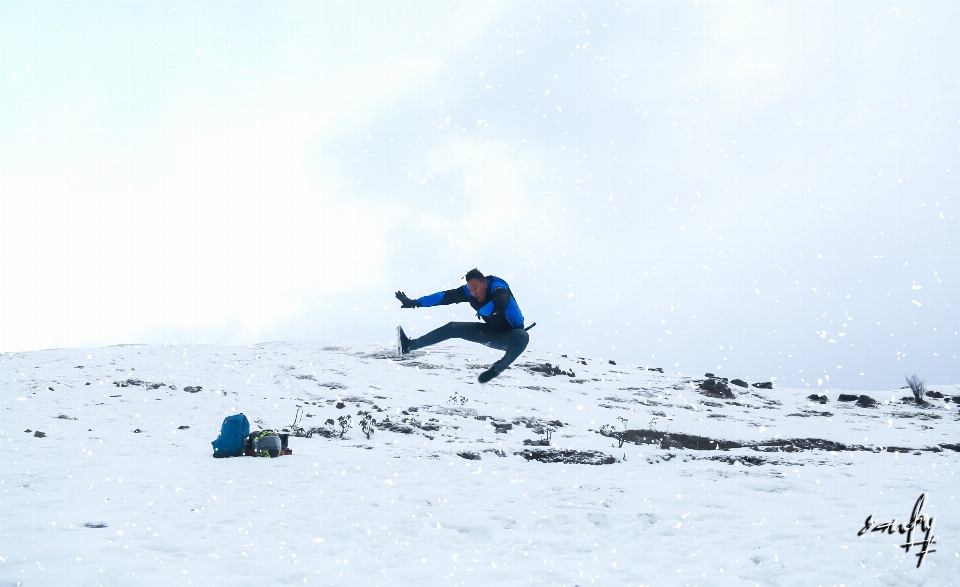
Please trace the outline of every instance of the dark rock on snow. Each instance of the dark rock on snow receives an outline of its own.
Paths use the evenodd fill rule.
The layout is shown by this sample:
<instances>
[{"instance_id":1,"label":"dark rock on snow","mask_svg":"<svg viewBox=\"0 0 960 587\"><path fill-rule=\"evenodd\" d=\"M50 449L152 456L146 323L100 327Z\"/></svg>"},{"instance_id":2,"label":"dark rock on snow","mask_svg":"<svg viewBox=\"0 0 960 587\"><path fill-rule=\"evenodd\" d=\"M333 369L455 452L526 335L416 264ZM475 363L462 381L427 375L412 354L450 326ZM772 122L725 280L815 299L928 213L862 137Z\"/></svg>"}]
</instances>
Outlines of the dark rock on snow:
<instances>
[{"instance_id":1,"label":"dark rock on snow","mask_svg":"<svg viewBox=\"0 0 960 587\"><path fill-rule=\"evenodd\" d=\"M706 437L688 434L676 433L669 433L648 429L629 429L621 432L616 432L624 441L636 444L649 444L654 443L671 448L679 449L684 448L694 450L728 450L732 448L742 448L742 444L734 441L716 440ZM613 437L615 431L611 428L604 427L598 431L602 436Z\"/></svg>"},{"instance_id":2,"label":"dark rock on snow","mask_svg":"<svg viewBox=\"0 0 960 587\"><path fill-rule=\"evenodd\" d=\"M857 405L861 407L872 407L877 405L877 401L869 396L865 395L860 395L857 401Z\"/></svg>"},{"instance_id":3,"label":"dark rock on snow","mask_svg":"<svg viewBox=\"0 0 960 587\"><path fill-rule=\"evenodd\" d=\"M555 366L550 363L545 363L541 365L536 365L528 367L528 371L542 374L544 376L553 376L566 375L571 377L575 377L573 370L561 370L559 366Z\"/></svg>"},{"instance_id":4,"label":"dark rock on snow","mask_svg":"<svg viewBox=\"0 0 960 587\"><path fill-rule=\"evenodd\" d=\"M756 382L752 384L754 388L767 389L773 389L773 383L768 381L766 382Z\"/></svg>"},{"instance_id":5,"label":"dark rock on snow","mask_svg":"<svg viewBox=\"0 0 960 587\"><path fill-rule=\"evenodd\" d=\"M825 404L829 401L826 395L816 394L811 394L808 398L809 400L821 403L821 404Z\"/></svg>"},{"instance_id":6,"label":"dark rock on snow","mask_svg":"<svg viewBox=\"0 0 960 587\"><path fill-rule=\"evenodd\" d=\"M838 398L838 401L844 402L855 401L858 399L858 396L854 394L840 394Z\"/></svg>"},{"instance_id":7,"label":"dark rock on snow","mask_svg":"<svg viewBox=\"0 0 960 587\"><path fill-rule=\"evenodd\" d=\"M616 458L599 451L586 450L560 449L534 449L532 450L525 450L517 454L524 457L527 461L536 460L545 463L586 464L593 465L612 464L617 462Z\"/></svg>"},{"instance_id":8,"label":"dark rock on snow","mask_svg":"<svg viewBox=\"0 0 960 587\"><path fill-rule=\"evenodd\" d=\"M387 416L386 418L376 424L377 428L381 430L385 430L398 433L411 434L415 431L411 426L401 423L392 422Z\"/></svg>"},{"instance_id":9,"label":"dark rock on snow","mask_svg":"<svg viewBox=\"0 0 960 587\"><path fill-rule=\"evenodd\" d=\"M429 421L423 421L418 424L418 428L425 431L440 431L440 426L438 423Z\"/></svg>"},{"instance_id":10,"label":"dark rock on snow","mask_svg":"<svg viewBox=\"0 0 960 587\"><path fill-rule=\"evenodd\" d=\"M462 451L457 453L459 457L469 460L481 460L481 456L475 452L466 451Z\"/></svg>"},{"instance_id":11,"label":"dark rock on snow","mask_svg":"<svg viewBox=\"0 0 960 587\"><path fill-rule=\"evenodd\" d=\"M712 397L732 399L736 397L726 384L726 383L718 379L708 379L700 384L699 388L705 392L705 395Z\"/></svg>"},{"instance_id":12,"label":"dark rock on snow","mask_svg":"<svg viewBox=\"0 0 960 587\"><path fill-rule=\"evenodd\" d=\"M734 385L736 385L740 387L747 388L748 384L744 381L740 379L733 379L730 383Z\"/></svg>"}]
</instances>

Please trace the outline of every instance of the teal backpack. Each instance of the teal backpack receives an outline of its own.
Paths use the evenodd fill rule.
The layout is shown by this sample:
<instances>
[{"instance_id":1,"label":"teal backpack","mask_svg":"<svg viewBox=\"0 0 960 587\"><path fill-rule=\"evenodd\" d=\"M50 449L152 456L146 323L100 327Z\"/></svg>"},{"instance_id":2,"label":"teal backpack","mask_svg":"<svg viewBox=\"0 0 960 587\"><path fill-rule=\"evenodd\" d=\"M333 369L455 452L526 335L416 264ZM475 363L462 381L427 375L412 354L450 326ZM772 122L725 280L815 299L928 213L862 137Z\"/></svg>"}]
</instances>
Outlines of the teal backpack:
<instances>
[{"instance_id":1,"label":"teal backpack","mask_svg":"<svg viewBox=\"0 0 960 587\"><path fill-rule=\"evenodd\" d=\"M211 443L214 449L213 458L221 458L242 456L244 448L244 441L249 434L250 425L248 420L243 413L229 416L223 420L220 433L217 439Z\"/></svg>"}]
</instances>

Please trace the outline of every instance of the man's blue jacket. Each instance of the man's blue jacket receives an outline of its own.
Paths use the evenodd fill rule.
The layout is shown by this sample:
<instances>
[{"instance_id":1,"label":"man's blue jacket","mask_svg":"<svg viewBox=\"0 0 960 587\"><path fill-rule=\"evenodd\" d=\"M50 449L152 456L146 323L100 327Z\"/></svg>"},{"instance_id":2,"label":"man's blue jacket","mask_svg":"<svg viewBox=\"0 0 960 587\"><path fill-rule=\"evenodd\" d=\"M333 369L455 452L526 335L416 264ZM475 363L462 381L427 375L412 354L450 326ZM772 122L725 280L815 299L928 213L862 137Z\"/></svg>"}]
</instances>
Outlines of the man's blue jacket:
<instances>
[{"instance_id":1,"label":"man's blue jacket","mask_svg":"<svg viewBox=\"0 0 960 587\"><path fill-rule=\"evenodd\" d=\"M488 324L500 330L508 330L516 328L523 328L524 318L514 297L507 283L498 277L490 275L486 277L488 286L486 302L480 302L471 294L467 285L422 297L415 300L423 307L427 307L467 302L477 311L478 316Z\"/></svg>"}]
</instances>

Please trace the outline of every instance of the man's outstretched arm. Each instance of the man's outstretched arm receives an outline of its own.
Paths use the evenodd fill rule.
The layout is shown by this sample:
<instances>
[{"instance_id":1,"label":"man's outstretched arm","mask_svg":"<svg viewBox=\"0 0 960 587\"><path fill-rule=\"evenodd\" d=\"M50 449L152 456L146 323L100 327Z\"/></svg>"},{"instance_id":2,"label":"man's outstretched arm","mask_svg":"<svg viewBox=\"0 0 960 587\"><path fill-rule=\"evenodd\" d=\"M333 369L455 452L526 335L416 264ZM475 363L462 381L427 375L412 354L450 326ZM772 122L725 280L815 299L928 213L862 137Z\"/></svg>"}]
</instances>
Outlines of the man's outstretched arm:
<instances>
[{"instance_id":1,"label":"man's outstretched arm","mask_svg":"<svg viewBox=\"0 0 960 587\"><path fill-rule=\"evenodd\" d=\"M441 305L446 305L466 302L468 298L465 291L465 287L458 288L444 291L421 297L414 301L422 307L429 307Z\"/></svg>"},{"instance_id":2,"label":"man's outstretched arm","mask_svg":"<svg viewBox=\"0 0 960 587\"><path fill-rule=\"evenodd\" d=\"M402 303L401 307L406 308L429 307L440 305L448 305L467 301L467 296L463 287L436 293L416 299L409 298L404 292L400 291L395 293L396 298Z\"/></svg>"}]
</instances>

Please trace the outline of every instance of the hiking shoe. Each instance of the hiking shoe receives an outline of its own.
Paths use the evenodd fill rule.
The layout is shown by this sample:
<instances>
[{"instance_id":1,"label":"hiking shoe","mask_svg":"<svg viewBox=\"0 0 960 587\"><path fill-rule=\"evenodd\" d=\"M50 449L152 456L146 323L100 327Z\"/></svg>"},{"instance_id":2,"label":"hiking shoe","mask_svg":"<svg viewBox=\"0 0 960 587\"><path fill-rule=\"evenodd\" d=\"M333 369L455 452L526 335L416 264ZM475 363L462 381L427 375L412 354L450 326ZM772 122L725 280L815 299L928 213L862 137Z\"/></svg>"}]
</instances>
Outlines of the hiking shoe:
<instances>
[{"instance_id":1,"label":"hiking shoe","mask_svg":"<svg viewBox=\"0 0 960 587\"><path fill-rule=\"evenodd\" d=\"M481 383L485 383L489 381L498 376L501 373L492 367L483 372L479 375L478 380Z\"/></svg>"},{"instance_id":2,"label":"hiking shoe","mask_svg":"<svg viewBox=\"0 0 960 587\"><path fill-rule=\"evenodd\" d=\"M405 334L401 326L398 326L396 330L396 346L398 357L409 352L409 348L410 340Z\"/></svg>"}]
</instances>

